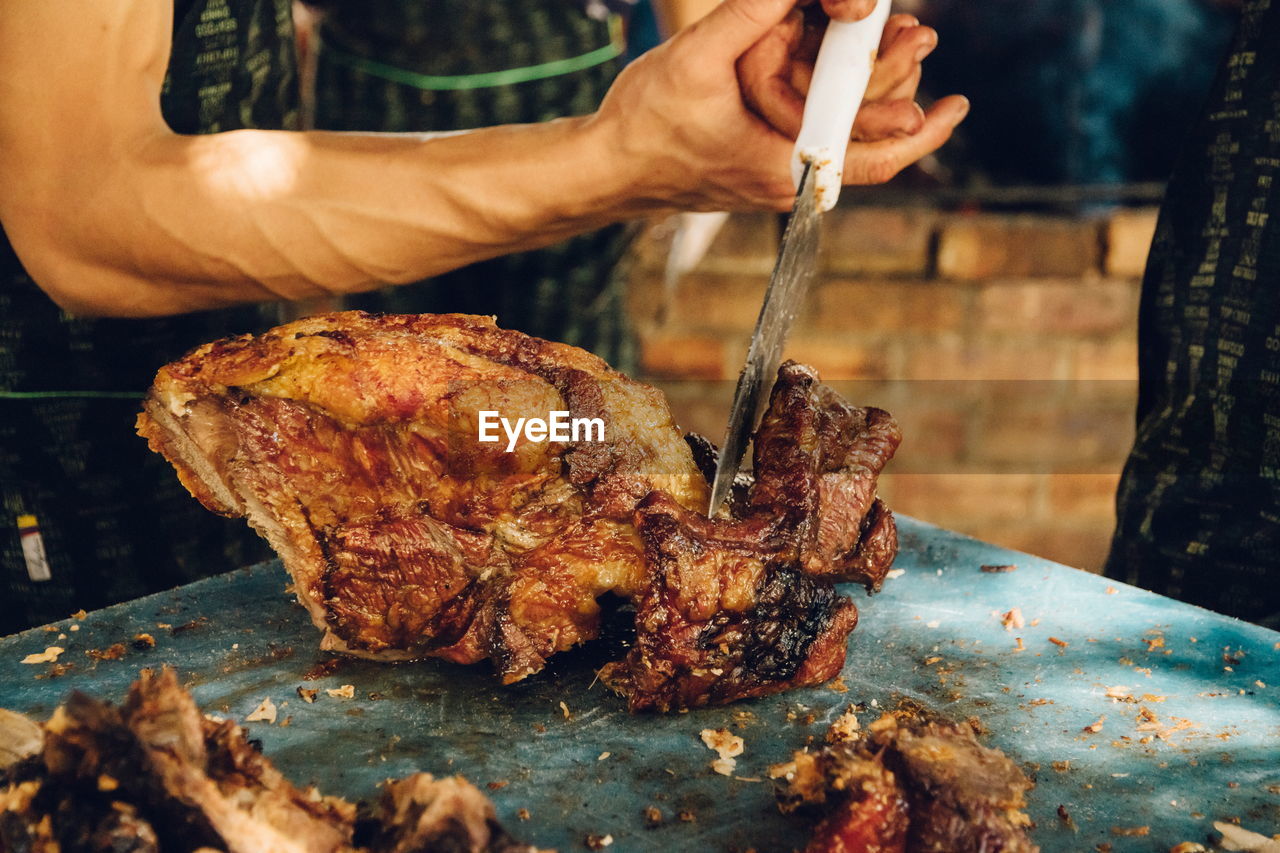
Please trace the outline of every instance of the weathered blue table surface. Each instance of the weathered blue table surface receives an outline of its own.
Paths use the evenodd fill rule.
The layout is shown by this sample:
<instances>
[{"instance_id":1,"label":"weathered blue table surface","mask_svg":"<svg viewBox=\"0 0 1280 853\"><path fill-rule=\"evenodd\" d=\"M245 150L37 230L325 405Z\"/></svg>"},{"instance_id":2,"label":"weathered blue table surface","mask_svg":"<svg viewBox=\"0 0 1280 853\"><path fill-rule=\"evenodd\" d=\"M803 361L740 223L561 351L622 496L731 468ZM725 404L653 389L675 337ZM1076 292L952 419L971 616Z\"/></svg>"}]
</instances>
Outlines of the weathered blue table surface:
<instances>
[{"instance_id":1,"label":"weathered blue table surface","mask_svg":"<svg viewBox=\"0 0 1280 853\"><path fill-rule=\"evenodd\" d=\"M801 747L853 703L864 707L863 722L908 698L953 718L978 717L990 732L986 739L1024 766L1038 783L1029 799L1035 838L1045 851L1090 851L1105 841L1116 851L1158 851L1211 834L1211 821L1234 819L1267 835L1280 829L1280 635L1053 563L1000 549L903 517L900 575L871 599L852 589L863 616L851 640L843 683L678 716L630 716L618 698L593 680L602 653L582 649L556 659L547 671L511 688L498 686L485 666L463 668L437 661L393 666L344 659L332 673L316 678L318 633L284 589L288 579L277 562L253 567L0 640L0 705L44 718L73 687L118 701L141 667L175 665L205 711L243 719L267 696L280 708L278 722L245 724L273 761L296 782L355 799L369 799L381 781L420 770L462 774L489 791L503 820L525 839L566 852L583 849L587 834L613 835L615 851L790 850L803 844L803 823L776 811L766 768ZM746 740L734 778L714 774L698 732L727 726ZM23 665L22 657L59 645L69 670L55 678L49 664ZM296 687L334 688L354 684L354 699L331 698L322 689L315 704L301 702ZM121 641L128 651L120 660L98 660L87 653ZM1007 631L999 616L1017 606L1026 626ZM652 805L666 817L658 828L647 828L641 812ZM139 631L154 635L156 648L137 651L130 642ZM979 567L1007 564L1017 570L994 574Z\"/></svg>"}]
</instances>

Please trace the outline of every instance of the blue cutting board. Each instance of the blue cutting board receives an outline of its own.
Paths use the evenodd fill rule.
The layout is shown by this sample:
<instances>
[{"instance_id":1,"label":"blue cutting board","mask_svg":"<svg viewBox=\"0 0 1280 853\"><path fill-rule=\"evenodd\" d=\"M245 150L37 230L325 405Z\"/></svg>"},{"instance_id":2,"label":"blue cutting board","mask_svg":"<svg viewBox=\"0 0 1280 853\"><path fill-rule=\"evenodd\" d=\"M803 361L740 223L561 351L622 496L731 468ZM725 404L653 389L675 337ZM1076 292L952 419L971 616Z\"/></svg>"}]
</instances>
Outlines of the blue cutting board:
<instances>
[{"instance_id":1,"label":"blue cutting board","mask_svg":"<svg viewBox=\"0 0 1280 853\"><path fill-rule=\"evenodd\" d=\"M977 716L990 732L983 740L1004 750L1038 782L1029 799L1035 839L1047 853L1089 851L1106 842L1116 851L1158 851L1211 834L1211 821L1232 819L1263 833L1280 831L1280 635L1083 572L969 539L901 516L901 574L871 599L851 587L862 617L851 638L842 684L672 716L629 716L620 700L593 679L606 656L588 648L558 657L548 670L508 689L497 685L486 666L464 668L441 662L388 665L343 659L334 671L306 681L329 656L317 651L319 634L285 590L287 578L279 563L268 563L107 609L0 640L0 705L44 718L72 688L119 700L141 667L173 664L205 711L242 719L269 696L280 709L277 724L246 723L272 760L295 781L356 800L372 798L380 781L418 771L464 775L490 793L504 822L521 838L562 851L584 850L587 835L612 835L612 851L787 851L804 845L805 825L775 808L766 768L817 737L850 705L865 707L864 722L908 698L955 719ZM698 732L724 727L745 738L734 778L714 774ZM68 672L50 678L50 665L22 665L23 656L57 644ZM120 660L95 660L86 653L121 641L128 650ZM999 615L1020 607L1025 627L1007 631ZM139 631L154 635L155 649L135 650L130 642ZM648 828L642 812L652 805L664 815L660 826ZM330 698L323 690L353 684L354 699ZM295 689L321 688L315 704L303 703ZM982 572L982 565L1015 565L1013 572Z\"/></svg>"}]
</instances>

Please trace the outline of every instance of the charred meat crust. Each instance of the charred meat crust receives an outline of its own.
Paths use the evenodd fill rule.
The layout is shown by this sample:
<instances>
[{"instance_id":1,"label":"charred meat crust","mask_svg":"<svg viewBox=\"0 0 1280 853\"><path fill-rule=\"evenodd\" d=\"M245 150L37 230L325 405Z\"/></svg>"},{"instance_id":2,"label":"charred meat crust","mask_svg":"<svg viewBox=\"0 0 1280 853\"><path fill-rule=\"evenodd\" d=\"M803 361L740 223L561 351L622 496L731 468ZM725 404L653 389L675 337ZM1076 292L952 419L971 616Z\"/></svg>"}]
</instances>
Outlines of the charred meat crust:
<instances>
[{"instance_id":1,"label":"charred meat crust","mask_svg":"<svg viewBox=\"0 0 1280 853\"><path fill-rule=\"evenodd\" d=\"M630 710L668 711L758 696L823 682L837 675L844 662L846 637L857 622L857 609L830 584L808 577L765 544L776 537L770 522L761 518L738 522L714 521L681 508L665 495L651 494L637 511L649 574L649 586L637 600L636 639L626 660L607 666L600 675L604 682L628 697Z\"/></svg>"},{"instance_id":2,"label":"charred meat crust","mask_svg":"<svg viewBox=\"0 0 1280 853\"><path fill-rule=\"evenodd\" d=\"M726 518L704 519L714 445L679 433L659 392L623 377L584 351L496 328L491 319L457 315L379 316L350 312L305 319L267 333L208 344L160 371L139 421L139 431L174 464L187 487L214 511L244 515L280 554L328 649L391 661L433 656L464 664L490 659L506 684L539 671L550 656L599 635L598 597L609 591L637 604L637 652L610 668L610 683L628 695L631 707L671 709L754 696L835 676L857 611L831 585L852 580L877 589L897 550L892 514L875 497L875 480L901 437L887 412L850 406L801 365L783 364L755 446L755 478L739 479ZM605 441L521 442L513 452L475 437L479 410L544 417L554 408L605 422ZM714 587L724 592L711 608L691 591Z\"/></svg>"}]
</instances>

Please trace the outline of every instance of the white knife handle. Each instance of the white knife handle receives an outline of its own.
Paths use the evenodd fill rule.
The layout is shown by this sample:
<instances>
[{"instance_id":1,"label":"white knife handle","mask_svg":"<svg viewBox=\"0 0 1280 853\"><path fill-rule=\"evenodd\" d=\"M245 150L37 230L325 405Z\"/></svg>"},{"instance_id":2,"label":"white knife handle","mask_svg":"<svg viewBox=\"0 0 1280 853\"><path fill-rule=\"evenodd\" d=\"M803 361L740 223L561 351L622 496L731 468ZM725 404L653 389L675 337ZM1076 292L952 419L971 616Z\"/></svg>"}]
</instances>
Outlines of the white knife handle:
<instances>
[{"instance_id":1,"label":"white knife handle","mask_svg":"<svg viewBox=\"0 0 1280 853\"><path fill-rule=\"evenodd\" d=\"M844 160L854 120L864 97L892 0L877 0L874 10L867 18L851 23L833 21L829 23L818 54L810 87L806 99L801 130L797 139L792 160L793 179L798 189L805 162L813 162L817 208L822 212L831 209L837 201L842 184Z\"/></svg>"}]
</instances>

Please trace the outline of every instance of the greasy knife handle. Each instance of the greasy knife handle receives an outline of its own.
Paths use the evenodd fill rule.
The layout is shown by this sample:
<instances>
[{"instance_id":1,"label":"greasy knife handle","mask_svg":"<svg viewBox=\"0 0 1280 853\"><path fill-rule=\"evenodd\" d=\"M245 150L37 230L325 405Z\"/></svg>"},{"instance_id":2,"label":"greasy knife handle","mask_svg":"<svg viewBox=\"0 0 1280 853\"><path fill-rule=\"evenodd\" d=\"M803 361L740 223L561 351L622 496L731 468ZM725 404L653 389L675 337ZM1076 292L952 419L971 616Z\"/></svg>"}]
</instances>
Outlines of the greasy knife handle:
<instances>
[{"instance_id":1,"label":"greasy knife handle","mask_svg":"<svg viewBox=\"0 0 1280 853\"><path fill-rule=\"evenodd\" d=\"M842 183L843 164L854 120L863 100L890 7L890 0L877 0L874 10L867 18L851 23L833 21L829 23L820 48L805 105L801 130L797 139L792 161L793 179L798 189L804 162L812 162L815 167L817 208L826 212L836 204Z\"/></svg>"}]
</instances>

